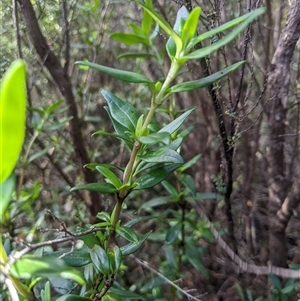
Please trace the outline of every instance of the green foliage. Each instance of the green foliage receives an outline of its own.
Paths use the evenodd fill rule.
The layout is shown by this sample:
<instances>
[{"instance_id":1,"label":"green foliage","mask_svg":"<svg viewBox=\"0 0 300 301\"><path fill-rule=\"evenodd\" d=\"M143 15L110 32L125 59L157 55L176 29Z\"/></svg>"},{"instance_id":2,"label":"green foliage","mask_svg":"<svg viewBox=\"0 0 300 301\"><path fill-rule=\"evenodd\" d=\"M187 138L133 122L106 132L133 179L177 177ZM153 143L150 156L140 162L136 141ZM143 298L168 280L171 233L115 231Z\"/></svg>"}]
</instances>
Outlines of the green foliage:
<instances>
[{"instance_id":1,"label":"green foliage","mask_svg":"<svg viewBox=\"0 0 300 301\"><path fill-rule=\"evenodd\" d=\"M200 154L185 163L181 153L181 146L184 140L190 133L190 129L183 130L183 125L195 108L184 108L184 111L177 111L173 94L202 88L212 84L240 67L245 61L238 62L206 78L177 84L173 82L187 61L204 57L228 44L257 17L263 13L265 9L259 9L197 37L197 29L201 8L195 7L190 14L184 6L180 7L173 29L169 24L153 7L151 0L142 1L134 0L144 11L141 25L130 23L131 33L114 33L110 37L128 46L137 45L146 51L137 55L132 53L123 54L122 58L138 57L144 59L150 56L155 58L160 62L165 59L158 52L154 43L159 26L169 37L164 47L171 61L170 69L164 71L165 77L151 80L145 75L135 72L122 70L84 61L75 62L82 71L91 68L123 82L139 84L146 86L150 95L147 105L150 109L142 111L106 89L100 92L107 104L106 111L115 133L101 129L93 134L120 139L128 147L129 159L122 167L116 164L103 162L88 163L85 167L91 169L101 177L100 182L79 184L71 188L72 193L87 190L113 196L115 203L114 209L96 214L94 224L78 228L74 233L65 229L65 224L61 222L62 230L71 239L73 249L76 240L80 239L83 243L79 250L50 252L41 252L41 256L25 255L18 259L11 265L1 243L1 265L5 266L9 277L14 280L14 284L19 293L29 300L34 299L30 289L43 279L50 279L40 289L40 296L43 301L51 301L50 281L62 279L73 285L73 289L66 293L57 292L57 301L88 300L147 300L142 296L115 283L117 275L121 278L124 271L123 260L128 256L137 252L144 246L146 241L159 241L164 247L166 259L162 265L163 272L175 280L176 276L180 276L179 269L182 263L195 267L206 280L210 277L201 257L206 250L198 245L199 238L212 239L212 235L204 222L197 220L195 211L189 205L196 200L219 199L215 194L201 195L197 190L193 178L185 172L194 166ZM51 149L51 143L40 151L29 156L31 146L40 134L57 130L65 127L72 117L58 119L59 114L63 112L62 100L37 109L31 108L33 128L34 132L23 160L23 167L44 155ZM139 205L138 212L145 211L150 216L138 216L126 224L122 224L121 214L130 203L132 195L136 195L140 192L159 185L165 189L167 196L156 197ZM16 162L23 141L25 116L18 114L18 132L19 141L9 167L4 170L3 180L9 175ZM161 229L156 233L149 232L141 235L136 232L134 225L156 218L161 220ZM211 45L195 50L194 47L208 37L234 27L230 33ZM25 107L24 76L19 74L15 80L19 88L13 97L23 99ZM161 110L168 114L171 121L163 126L158 126L156 119ZM13 179L9 178L3 187L4 197L12 194L15 188ZM153 288L152 284L144 283L140 291L145 292ZM154 209L162 205L167 209L156 216ZM83 8L93 10L99 4L96 0L92 7L88 2ZM157 296L163 282L156 279ZM53 118L57 121L49 126L47 122ZM26 285L20 284L19 279L27 280ZM169 109L162 107L170 100ZM9 97L4 92L4 104ZM219 179L215 179L216 185L221 186ZM29 198L35 199L33 191ZM172 175L175 183L168 179ZM174 295L181 296L178 291ZM11 84L8 91L12 91Z\"/></svg>"}]
</instances>

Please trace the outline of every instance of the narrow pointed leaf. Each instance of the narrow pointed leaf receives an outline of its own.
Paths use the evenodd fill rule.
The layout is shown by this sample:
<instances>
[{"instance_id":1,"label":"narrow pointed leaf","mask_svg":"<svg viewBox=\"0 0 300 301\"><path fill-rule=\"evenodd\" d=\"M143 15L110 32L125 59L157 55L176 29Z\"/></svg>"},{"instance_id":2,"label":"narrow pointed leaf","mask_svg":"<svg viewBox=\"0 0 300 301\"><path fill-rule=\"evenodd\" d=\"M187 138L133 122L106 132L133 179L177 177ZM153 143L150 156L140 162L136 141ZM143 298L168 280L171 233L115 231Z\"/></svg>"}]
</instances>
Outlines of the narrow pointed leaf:
<instances>
[{"instance_id":1,"label":"narrow pointed leaf","mask_svg":"<svg viewBox=\"0 0 300 301\"><path fill-rule=\"evenodd\" d=\"M165 240L167 244L168 245L173 244L178 237L180 232L181 232L182 227L182 223L180 222L179 222L175 225L170 227L170 228L167 232Z\"/></svg>"},{"instance_id":2,"label":"narrow pointed leaf","mask_svg":"<svg viewBox=\"0 0 300 301\"><path fill-rule=\"evenodd\" d=\"M138 157L143 161L150 163L182 163L184 162L180 154L176 151L168 147L163 147L153 152L149 151L144 155Z\"/></svg>"},{"instance_id":3,"label":"narrow pointed leaf","mask_svg":"<svg viewBox=\"0 0 300 301\"><path fill-rule=\"evenodd\" d=\"M197 80L182 83L175 85L174 86L170 88L170 94L198 89L206 87L217 81L221 79L230 73L236 70L237 69L247 61L241 61L223 69L207 77Z\"/></svg>"},{"instance_id":4,"label":"narrow pointed leaf","mask_svg":"<svg viewBox=\"0 0 300 301\"><path fill-rule=\"evenodd\" d=\"M156 185L162 181L179 167L183 164L172 164L170 165L169 165L152 170L138 178L135 182L139 185L133 189L138 190L147 189L152 187Z\"/></svg>"},{"instance_id":5,"label":"narrow pointed leaf","mask_svg":"<svg viewBox=\"0 0 300 301\"><path fill-rule=\"evenodd\" d=\"M183 172L191 167L196 164L196 163L199 159L201 156L201 154L199 154L187 162L182 166L179 169L180 172Z\"/></svg>"},{"instance_id":6,"label":"narrow pointed leaf","mask_svg":"<svg viewBox=\"0 0 300 301\"><path fill-rule=\"evenodd\" d=\"M81 267L86 265L91 262L90 254L88 252L78 251L74 251L71 253L67 254L61 258L68 266L75 267ZM54 252L48 253L44 253L42 257L43 258L57 258L63 255L66 252L60 251L56 251ZM68 252L67 250L66 253Z\"/></svg>"},{"instance_id":7,"label":"narrow pointed leaf","mask_svg":"<svg viewBox=\"0 0 300 301\"><path fill-rule=\"evenodd\" d=\"M158 133L165 132L172 134L173 133L181 126L185 119L189 116L191 112L195 110L195 108L191 108L193 109L190 109L181 115L173 121L164 127L160 130L159 129Z\"/></svg>"},{"instance_id":8,"label":"narrow pointed leaf","mask_svg":"<svg viewBox=\"0 0 300 301\"><path fill-rule=\"evenodd\" d=\"M183 48L185 48L188 44L194 37L195 36L198 24L198 22L201 12L201 8L199 7L197 7L192 10L192 11L185 22L182 30L181 37L183 44Z\"/></svg>"},{"instance_id":9,"label":"narrow pointed leaf","mask_svg":"<svg viewBox=\"0 0 300 301\"><path fill-rule=\"evenodd\" d=\"M126 82L135 83L139 83L152 84L152 81L146 77L137 73L132 72L113 68L93 63L82 61L78 61L74 63L82 66L86 66L105 73L113 77L121 80Z\"/></svg>"},{"instance_id":10,"label":"narrow pointed leaf","mask_svg":"<svg viewBox=\"0 0 300 301\"><path fill-rule=\"evenodd\" d=\"M3 217L4 219L5 213L6 211L12 198L12 194L15 189L15 187L16 181L15 176L13 172L4 182L0 183L0 223L2 220Z\"/></svg>"},{"instance_id":11,"label":"narrow pointed leaf","mask_svg":"<svg viewBox=\"0 0 300 301\"><path fill-rule=\"evenodd\" d=\"M204 40L213 36L228 29L237 25L246 20L247 24L245 27L249 24L257 17L265 12L265 8L262 7L237 18L226 23L218 27L204 33L198 36L193 39L192 40L188 46L189 50L190 49L196 45ZM243 30L242 28L241 31Z\"/></svg>"},{"instance_id":12,"label":"narrow pointed leaf","mask_svg":"<svg viewBox=\"0 0 300 301\"><path fill-rule=\"evenodd\" d=\"M167 132L160 132L156 133L153 133L146 136L143 136L137 139L144 144L151 145L159 143L163 143L167 145L170 144L171 140L171 134Z\"/></svg>"},{"instance_id":13,"label":"narrow pointed leaf","mask_svg":"<svg viewBox=\"0 0 300 301\"><path fill-rule=\"evenodd\" d=\"M152 54L146 53L138 53L132 52L134 53L125 53L117 56L117 59L129 58L133 58L135 59L140 58L144 59L145 58L154 58L156 57Z\"/></svg>"},{"instance_id":14,"label":"narrow pointed leaf","mask_svg":"<svg viewBox=\"0 0 300 301\"><path fill-rule=\"evenodd\" d=\"M121 181L114 173L104 166L100 165L99 164L96 168L96 170L97 170L113 184L117 189L121 187L122 186L122 182Z\"/></svg>"},{"instance_id":15,"label":"narrow pointed leaf","mask_svg":"<svg viewBox=\"0 0 300 301\"><path fill-rule=\"evenodd\" d=\"M113 119L117 121L119 123L129 131L134 133L136 124L137 124L138 116L136 109L130 104L122 100L110 92L102 89L101 93L107 102L109 107L109 111Z\"/></svg>"},{"instance_id":16,"label":"narrow pointed leaf","mask_svg":"<svg viewBox=\"0 0 300 301\"><path fill-rule=\"evenodd\" d=\"M118 32L117 33L113 33L110 37L113 39L122 43L129 46L137 44L142 44L148 46L149 46L148 40L146 38L133 34L129 34Z\"/></svg>"},{"instance_id":17,"label":"narrow pointed leaf","mask_svg":"<svg viewBox=\"0 0 300 301\"><path fill-rule=\"evenodd\" d=\"M133 229L129 228L131 227L124 226L122 226L117 229L116 230L117 234L124 238L130 242L137 243L139 241L137 236Z\"/></svg>"},{"instance_id":18,"label":"narrow pointed leaf","mask_svg":"<svg viewBox=\"0 0 300 301\"><path fill-rule=\"evenodd\" d=\"M135 293L124 289L120 289L113 287L112 287L108 290L108 294L111 293L117 296L122 298L122 300L141 300L141 301L145 300L145 298Z\"/></svg>"},{"instance_id":19,"label":"narrow pointed leaf","mask_svg":"<svg viewBox=\"0 0 300 301\"><path fill-rule=\"evenodd\" d=\"M81 297L77 295L67 294L69 295L64 295L55 300L56 301L92 301L92 299L85 297Z\"/></svg>"},{"instance_id":20,"label":"narrow pointed leaf","mask_svg":"<svg viewBox=\"0 0 300 301\"><path fill-rule=\"evenodd\" d=\"M154 10L153 9L142 2L137 0L133 0L142 7L144 7L142 8L148 12L148 13L158 24L167 34L173 38L177 46L177 48L181 49L182 47L182 43L180 38L168 23L165 19Z\"/></svg>"},{"instance_id":21,"label":"narrow pointed leaf","mask_svg":"<svg viewBox=\"0 0 300 301\"><path fill-rule=\"evenodd\" d=\"M149 35L151 31L153 20L150 14L145 10L144 11L142 22L142 27L141 25L144 34L146 35L144 36L149 36ZM146 4L149 8L153 8L152 0L146 0Z\"/></svg>"},{"instance_id":22,"label":"narrow pointed leaf","mask_svg":"<svg viewBox=\"0 0 300 301\"><path fill-rule=\"evenodd\" d=\"M222 38L214 43L208 46L195 51L183 57L183 59L189 60L190 59L199 59L204 57L219 49L227 44L236 38L240 32L241 32L258 16L264 13L265 9L264 8L260 8L260 9L254 11L246 15L248 16L244 22L230 33L226 35Z\"/></svg>"},{"instance_id":23,"label":"narrow pointed leaf","mask_svg":"<svg viewBox=\"0 0 300 301\"><path fill-rule=\"evenodd\" d=\"M126 245L121 247L120 250L122 254L123 258L125 256L127 256L136 252L141 248L148 237L151 233L151 231L150 231L141 238L138 243L130 243Z\"/></svg>"},{"instance_id":24,"label":"narrow pointed leaf","mask_svg":"<svg viewBox=\"0 0 300 301\"><path fill-rule=\"evenodd\" d=\"M99 182L101 183L94 183L84 184L78 185L72 188L71 191L82 190L86 190L98 192L106 194L111 194L118 191L112 184L104 182Z\"/></svg>"}]
</instances>

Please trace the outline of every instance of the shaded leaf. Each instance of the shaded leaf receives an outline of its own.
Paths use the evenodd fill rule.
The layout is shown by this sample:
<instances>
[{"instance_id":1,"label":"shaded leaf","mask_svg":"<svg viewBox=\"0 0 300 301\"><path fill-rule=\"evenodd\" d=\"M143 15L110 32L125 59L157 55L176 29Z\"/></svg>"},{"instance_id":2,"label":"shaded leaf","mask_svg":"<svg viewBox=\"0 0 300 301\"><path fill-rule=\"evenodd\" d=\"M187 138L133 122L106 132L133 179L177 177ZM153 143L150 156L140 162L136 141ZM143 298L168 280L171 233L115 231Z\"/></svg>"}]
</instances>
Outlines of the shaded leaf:
<instances>
[{"instance_id":1,"label":"shaded leaf","mask_svg":"<svg viewBox=\"0 0 300 301\"><path fill-rule=\"evenodd\" d=\"M51 146L49 146L42 150L34 154L29 157L28 162L29 163L37 159L38 158L43 156L48 153L48 151L52 148L54 147L50 145Z\"/></svg>"},{"instance_id":2,"label":"shaded leaf","mask_svg":"<svg viewBox=\"0 0 300 301\"><path fill-rule=\"evenodd\" d=\"M117 234L129 241L134 243L138 243L139 240L134 230L129 227L125 226L122 226L116 229Z\"/></svg>"},{"instance_id":3,"label":"shaded leaf","mask_svg":"<svg viewBox=\"0 0 300 301\"><path fill-rule=\"evenodd\" d=\"M168 147L162 147L155 151L150 151L146 152L146 154L139 156L140 159L148 163L184 163L183 159L180 154L176 151Z\"/></svg>"},{"instance_id":4,"label":"shaded leaf","mask_svg":"<svg viewBox=\"0 0 300 301\"><path fill-rule=\"evenodd\" d=\"M134 189L134 190L138 190L150 188L156 185L162 181L179 167L183 164L170 164L172 165L162 166L164 167L159 167L150 171L146 174L143 175L137 179L136 179L135 183L139 184Z\"/></svg>"},{"instance_id":5,"label":"shaded leaf","mask_svg":"<svg viewBox=\"0 0 300 301\"><path fill-rule=\"evenodd\" d=\"M15 184L16 178L15 180L15 175L12 173L4 182L0 183L0 220L1 222L3 218L11 200L11 198L12 194L15 189Z\"/></svg>"},{"instance_id":6,"label":"shaded leaf","mask_svg":"<svg viewBox=\"0 0 300 301\"><path fill-rule=\"evenodd\" d=\"M207 280L209 277L209 275L207 270L202 261L201 257L201 253L198 249L197 247L191 246L187 246L186 253L187 258L190 263L203 274L203 275Z\"/></svg>"},{"instance_id":7,"label":"shaded leaf","mask_svg":"<svg viewBox=\"0 0 300 301\"><path fill-rule=\"evenodd\" d=\"M141 238L138 243L130 243L126 245L121 247L120 250L122 254L123 257L134 253L140 249L141 248L148 237L150 235L151 231L150 231Z\"/></svg>"},{"instance_id":8,"label":"shaded leaf","mask_svg":"<svg viewBox=\"0 0 300 301\"><path fill-rule=\"evenodd\" d=\"M83 297L76 295L68 294L70 295L66 295L62 296L55 300L58 301L92 301L92 299L84 297Z\"/></svg>"},{"instance_id":9,"label":"shaded leaf","mask_svg":"<svg viewBox=\"0 0 300 301\"><path fill-rule=\"evenodd\" d=\"M167 145L170 144L171 140L171 136L170 133L164 132L160 132L156 133L153 133L146 136L139 137L138 139L141 143L149 145L152 145L158 143L163 143Z\"/></svg>"},{"instance_id":10,"label":"shaded leaf","mask_svg":"<svg viewBox=\"0 0 300 301\"><path fill-rule=\"evenodd\" d=\"M173 244L178 237L180 232L181 232L182 224L183 223L179 222L174 226L171 226L169 230L167 231L166 238L166 242L168 245Z\"/></svg>"},{"instance_id":11,"label":"shaded leaf","mask_svg":"<svg viewBox=\"0 0 300 301\"><path fill-rule=\"evenodd\" d=\"M81 267L86 265L89 263L91 263L91 258L89 253L88 252L80 251L74 251L71 253L69 253L64 256L61 258L68 266L75 267ZM42 258L57 258L68 252L67 250L66 252L60 251L53 251L55 252L48 253L44 253L42 256Z\"/></svg>"},{"instance_id":12,"label":"shaded leaf","mask_svg":"<svg viewBox=\"0 0 300 301\"><path fill-rule=\"evenodd\" d=\"M147 208L151 208L168 204L169 203L173 203L177 201L177 200L170 196L163 196L161 197L156 197L144 203L140 206L139 210Z\"/></svg>"},{"instance_id":13,"label":"shaded leaf","mask_svg":"<svg viewBox=\"0 0 300 301\"><path fill-rule=\"evenodd\" d=\"M108 293L112 293L123 298L133 300L145 300L145 298L137 294L130 291L124 289L120 289L113 287L111 287L108 291Z\"/></svg>"},{"instance_id":14,"label":"shaded leaf","mask_svg":"<svg viewBox=\"0 0 300 301\"><path fill-rule=\"evenodd\" d=\"M197 155L193 158L187 162L182 166L179 169L180 172L183 172L191 167L196 164L197 160L198 161L201 156L201 154L199 154Z\"/></svg>"},{"instance_id":15,"label":"shaded leaf","mask_svg":"<svg viewBox=\"0 0 300 301\"><path fill-rule=\"evenodd\" d=\"M117 59L130 58L135 58L133 59L140 58L151 58L156 57L152 54L146 53L125 53L120 55L119 56L118 54Z\"/></svg>"},{"instance_id":16,"label":"shaded leaf","mask_svg":"<svg viewBox=\"0 0 300 301\"><path fill-rule=\"evenodd\" d=\"M146 37L142 37L134 34L128 34L120 32L116 32L118 33L114 33L109 37L124 44L129 46L137 44L142 44L146 46L149 46L148 40Z\"/></svg>"},{"instance_id":17,"label":"shaded leaf","mask_svg":"<svg viewBox=\"0 0 300 301\"><path fill-rule=\"evenodd\" d=\"M93 262L98 271L104 275L109 275L110 273L110 264L108 256L105 250L99 246L98 245L94 245L93 248L90 249L90 255Z\"/></svg>"}]
</instances>

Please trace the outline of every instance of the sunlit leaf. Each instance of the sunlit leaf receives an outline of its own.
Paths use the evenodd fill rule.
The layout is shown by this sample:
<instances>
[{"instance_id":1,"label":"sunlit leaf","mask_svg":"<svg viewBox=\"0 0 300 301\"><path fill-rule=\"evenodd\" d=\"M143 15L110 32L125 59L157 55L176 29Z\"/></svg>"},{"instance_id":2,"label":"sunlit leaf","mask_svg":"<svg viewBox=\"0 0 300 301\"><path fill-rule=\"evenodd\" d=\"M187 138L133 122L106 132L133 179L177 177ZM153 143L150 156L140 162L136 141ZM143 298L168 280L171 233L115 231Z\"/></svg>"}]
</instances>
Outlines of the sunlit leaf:
<instances>
[{"instance_id":1,"label":"sunlit leaf","mask_svg":"<svg viewBox=\"0 0 300 301\"><path fill-rule=\"evenodd\" d=\"M0 167L0 184L7 179L13 170L17 162L22 146L24 140L25 132L26 104L26 97L25 64L23 60L17 60L11 64L11 65L4 75L0 87L0 122L1 126L0 131L0 158L1 162Z\"/></svg>"},{"instance_id":2,"label":"sunlit leaf","mask_svg":"<svg viewBox=\"0 0 300 301\"><path fill-rule=\"evenodd\" d=\"M104 166L100 165L99 164L96 168L100 173L110 181L110 183L114 185L117 189L121 187L122 186L122 182L121 181L114 173Z\"/></svg>"},{"instance_id":3,"label":"sunlit leaf","mask_svg":"<svg viewBox=\"0 0 300 301\"><path fill-rule=\"evenodd\" d=\"M153 22L153 20L150 14L145 10L144 11L142 22L142 26L141 27L143 32L147 37L150 34ZM149 8L153 8L152 0L146 0L145 2L146 4Z\"/></svg>"},{"instance_id":4,"label":"sunlit leaf","mask_svg":"<svg viewBox=\"0 0 300 301\"><path fill-rule=\"evenodd\" d=\"M139 83L152 84L152 81L146 77L137 73L132 72L118 69L111 68L106 66L100 65L93 63L82 61L78 61L74 63L79 65L86 66L105 73L111 76L126 82L135 83Z\"/></svg>"}]
</instances>

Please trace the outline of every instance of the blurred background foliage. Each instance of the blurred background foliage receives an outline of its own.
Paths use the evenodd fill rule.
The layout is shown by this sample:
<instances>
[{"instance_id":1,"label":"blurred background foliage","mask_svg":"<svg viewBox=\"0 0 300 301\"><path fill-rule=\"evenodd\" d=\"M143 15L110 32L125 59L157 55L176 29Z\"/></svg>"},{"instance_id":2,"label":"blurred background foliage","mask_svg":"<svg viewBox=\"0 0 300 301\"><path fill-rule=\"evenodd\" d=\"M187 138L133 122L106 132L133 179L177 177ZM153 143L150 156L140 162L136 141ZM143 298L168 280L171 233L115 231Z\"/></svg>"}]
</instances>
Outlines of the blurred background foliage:
<instances>
[{"instance_id":1,"label":"blurred background foliage","mask_svg":"<svg viewBox=\"0 0 300 301\"><path fill-rule=\"evenodd\" d=\"M1 231L16 235L30 242L37 242L49 239L55 235L50 231L39 231L39 229L54 229L59 226L46 214L45 209L49 209L72 229L90 222L91 216L83 194L70 193L71 186L84 182L73 147L69 125L70 119L66 106L56 84L33 48L20 15L9 0L2 0L0 13L1 25L1 48L0 67L1 77L13 60L21 56L26 60L28 76L28 113L26 143L16 172L19 183L18 193L21 197L11 203L9 216L1 227ZM114 80L102 73L74 65L74 61L85 60L121 69L142 72L152 79L164 77L164 66L169 64L168 60L157 61L150 59L117 59L129 48L109 38L113 32L129 32L128 23L139 23L143 13L133 2L122 0L97 0L93 1L71 0L66 2L69 28L67 28L62 7L64 1L52 0L38 0L32 2L40 26L49 46L63 65L66 59L66 50L70 59L68 73L71 79L86 149L91 162L110 162L121 165L128 161L128 153L122 142L107 136L90 136L97 130L113 130L103 106L104 102L99 91L105 88L132 104L141 112L146 111L149 104L149 91L141 85L133 85ZM237 123L236 133L231 138L234 146L232 210L236 228L235 233L238 244L239 253L245 260L264 265L268 262L268 235L266 222L268 191L268 129L265 109L268 98L266 94L266 83L272 57L277 46L280 31L285 22L289 5L287 1L278 0L260 4L268 7L267 13L252 25L248 37L247 58L238 110L232 116L228 108L237 97L241 74L237 71L214 85L221 104L227 127L232 117ZM278 287L268 285L267 278L244 274L237 276L235 267L226 260L207 227L190 203L163 204L147 202L166 194L163 186L145 192L139 191L131 194L122 217L127 222L136 214L153 216L135 229L141 233L153 231L145 245L138 255L161 273L187 290L194 290L201 300L267 300L267 296L281 296ZM196 112L191 115L185 125L193 128L182 148L183 157L186 161L201 153L200 159L188 172L194 180L197 192L212 194L199 196L197 201L221 233L227 235L226 217L223 198L217 199L217 194L223 193L224 163L218 131L218 126L209 93L205 89L178 94L174 97L177 111L196 106ZM147 300L185 300L179 292L129 258L125 263L122 276L118 280L126 287L143 294ZM298 41L291 66L291 82L287 106L286 135L286 168L292 173L299 151L299 96L300 58ZM198 31L201 33L247 12L250 1L199 1L191 1L203 9ZM244 38L241 34L238 39L206 59L211 74L242 59L245 45ZM300 264L300 217L298 205L286 231L289 263ZM153 6L173 25L181 1L156 0ZM203 77L203 71L198 61L187 64L185 73L178 78L179 82ZM158 48L163 56L166 37L160 31L156 39ZM114 200L104 195L99 198L105 208L111 208ZM297 291L293 288L287 300L297 300ZM178 221L185 222L185 233L183 238ZM168 121L168 114L156 121L161 125ZM70 49L66 49L66 30L70 40ZM145 52L141 47L131 46L137 52ZM174 177L168 180L174 184ZM250 7L256 7L256 1Z\"/></svg>"}]
</instances>

